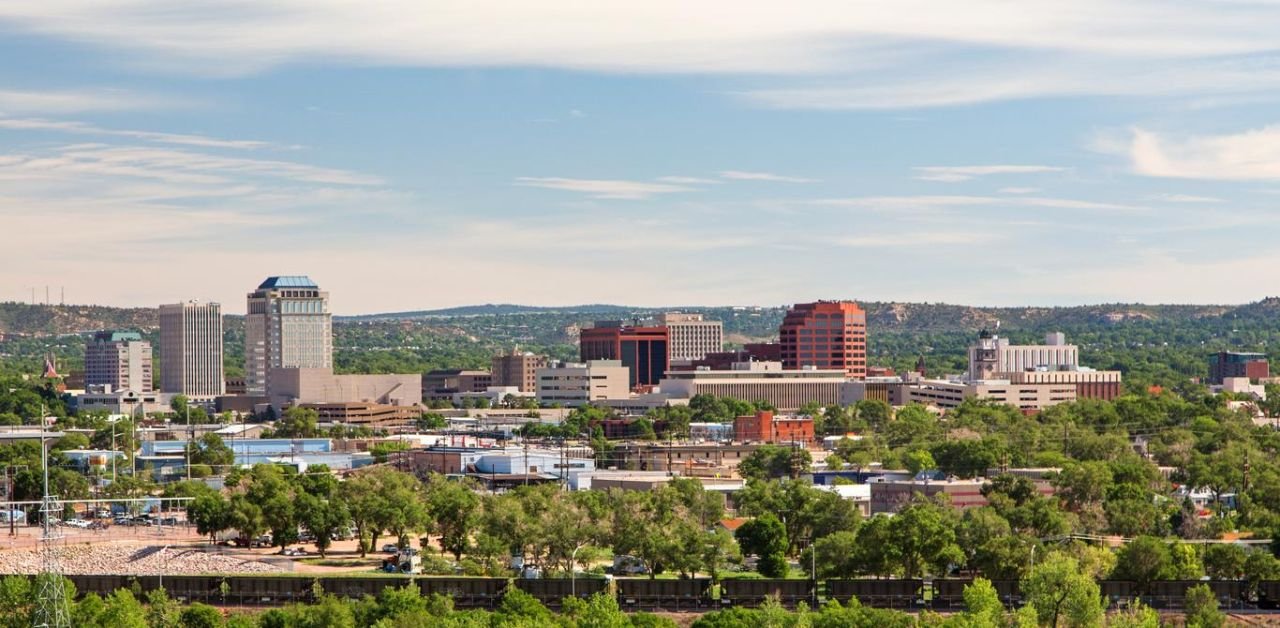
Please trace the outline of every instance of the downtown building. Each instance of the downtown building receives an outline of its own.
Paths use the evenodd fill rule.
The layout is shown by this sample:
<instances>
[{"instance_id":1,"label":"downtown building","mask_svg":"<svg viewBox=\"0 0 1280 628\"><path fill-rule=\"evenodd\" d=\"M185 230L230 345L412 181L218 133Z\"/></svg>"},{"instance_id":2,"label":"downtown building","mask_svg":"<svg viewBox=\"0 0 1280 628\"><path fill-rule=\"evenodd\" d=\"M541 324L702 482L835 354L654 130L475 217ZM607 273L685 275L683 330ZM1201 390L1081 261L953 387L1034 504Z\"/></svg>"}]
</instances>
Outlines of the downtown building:
<instances>
[{"instance_id":1,"label":"downtown building","mask_svg":"<svg viewBox=\"0 0 1280 628\"><path fill-rule=\"evenodd\" d=\"M268 379L273 369L332 369L332 318L329 309L328 294L306 276L273 276L264 281L257 290L248 294L245 324L245 381L246 395L265 396L269 394Z\"/></svg>"},{"instance_id":2,"label":"downtown building","mask_svg":"<svg viewBox=\"0 0 1280 628\"><path fill-rule=\"evenodd\" d=\"M138 393L149 393L153 391L153 358L151 344L135 332L105 331L95 333L94 339L85 346L85 385L87 389L97 389L105 392L132 391Z\"/></svg>"},{"instance_id":3,"label":"downtown building","mask_svg":"<svg viewBox=\"0 0 1280 628\"><path fill-rule=\"evenodd\" d=\"M863 379L866 375L866 341L867 337L866 314L857 303L850 301L820 301L811 303L796 304L787 312L779 329L782 362L785 369L792 370L807 368L822 370L842 370L850 379Z\"/></svg>"},{"instance_id":4,"label":"downtown building","mask_svg":"<svg viewBox=\"0 0 1280 628\"><path fill-rule=\"evenodd\" d=\"M688 363L704 359L707 355L723 352L723 323L719 321L709 321L704 319L702 314L671 312L659 316L659 323L667 328L669 341L669 362Z\"/></svg>"},{"instance_id":5,"label":"downtown building","mask_svg":"<svg viewBox=\"0 0 1280 628\"><path fill-rule=\"evenodd\" d=\"M223 357L223 322L219 303L186 302L159 306L160 333L161 389L167 393L180 394L194 400L211 400L225 393Z\"/></svg>"},{"instance_id":6,"label":"downtown building","mask_svg":"<svg viewBox=\"0 0 1280 628\"><path fill-rule=\"evenodd\" d=\"M547 357L527 352L521 352L517 349L513 348L511 352L494 356L491 362L491 385L495 387L513 387L524 393L535 393L537 388L537 370L547 367Z\"/></svg>"},{"instance_id":7,"label":"downtown building","mask_svg":"<svg viewBox=\"0 0 1280 628\"><path fill-rule=\"evenodd\" d=\"M630 371L632 389L657 385L669 368L669 328L661 326L635 326L625 325L620 321L597 321L594 327L581 330L579 338L581 362L589 362L599 360L617 360Z\"/></svg>"}]
</instances>

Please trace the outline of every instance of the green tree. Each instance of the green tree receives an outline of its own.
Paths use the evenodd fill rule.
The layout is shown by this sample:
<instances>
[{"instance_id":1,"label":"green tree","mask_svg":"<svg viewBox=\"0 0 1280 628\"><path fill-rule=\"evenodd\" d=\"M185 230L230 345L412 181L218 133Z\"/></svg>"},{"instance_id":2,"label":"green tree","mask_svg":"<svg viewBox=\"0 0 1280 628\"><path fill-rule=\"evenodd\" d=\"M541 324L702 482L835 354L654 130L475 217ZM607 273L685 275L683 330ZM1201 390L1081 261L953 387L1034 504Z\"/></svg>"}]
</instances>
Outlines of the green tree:
<instances>
[{"instance_id":1,"label":"green tree","mask_svg":"<svg viewBox=\"0 0 1280 628\"><path fill-rule=\"evenodd\" d=\"M909 504L889 520L890 540L890 549L905 578L921 577L928 570L937 573L945 573L949 566L963 564L965 557L956 540L954 515L949 509L927 501L916 501Z\"/></svg>"},{"instance_id":2,"label":"green tree","mask_svg":"<svg viewBox=\"0 0 1280 628\"><path fill-rule=\"evenodd\" d=\"M187 507L187 518L196 525L197 533L209 536L211 542L215 541L218 533L229 528L233 525L233 515L230 503L219 493L205 493L196 497Z\"/></svg>"},{"instance_id":3,"label":"green tree","mask_svg":"<svg viewBox=\"0 0 1280 628\"><path fill-rule=\"evenodd\" d=\"M319 436L318 421L318 414L316 410L299 406L295 406L286 410L281 418L274 426L274 434L276 438L311 438Z\"/></svg>"},{"instance_id":4,"label":"green tree","mask_svg":"<svg viewBox=\"0 0 1280 628\"><path fill-rule=\"evenodd\" d=\"M1172 561L1168 544L1161 539L1148 536L1143 536L1134 539L1119 550L1115 568L1110 575L1112 579L1134 581L1138 586L1139 590L1145 593L1150 583L1155 580L1161 579L1170 572Z\"/></svg>"},{"instance_id":5,"label":"green tree","mask_svg":"<svg viewBox=\"0 0 1280 628\"><path fill-rule=\"evenodd\" d=\"M1186 589L1184 601L1186 608L1185 615L1187 628L1221 628L1225 623L1225 616L1219 609L1219 604L1216 596L1207 584L1200 584Z\"/></svg>"},{"instance_id":6,"label":"green tree","mask_svg":"<svg viewBox=\"0 0 1280 628\"><path fill-rule=\"evenodd\" d=\"M1027 603L1034 608L1040 625L1054 627L1063 625L1075 628L1102 625L1105 609L1097 582L1080 571L1078 563L1073 559L1060 553L1052 553L1034 567L1021 582L1021 590Z\"/></svg>"},{"instance_id":7,"label":"green tree","mask_svg":"<svg viewBox=\"0 0 1280 628\"><path fill-rule=\"evenodd\" d=\"M215 607L196 602L183 609L180 615L179 622L182 628L220 628L226 624L222 615Z\"/></svg>"}]
</instances>

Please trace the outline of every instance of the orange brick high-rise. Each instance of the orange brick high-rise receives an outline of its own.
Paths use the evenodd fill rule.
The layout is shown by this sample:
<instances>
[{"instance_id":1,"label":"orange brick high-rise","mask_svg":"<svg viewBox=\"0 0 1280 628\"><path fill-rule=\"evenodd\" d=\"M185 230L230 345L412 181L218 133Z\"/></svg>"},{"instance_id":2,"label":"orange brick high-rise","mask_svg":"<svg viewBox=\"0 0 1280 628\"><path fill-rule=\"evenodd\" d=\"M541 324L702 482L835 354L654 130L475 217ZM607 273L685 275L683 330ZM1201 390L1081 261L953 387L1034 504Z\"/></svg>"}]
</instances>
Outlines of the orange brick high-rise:
<instances>
[{"instance_id":1,"label":"orange brick high-rise","mask_svg":"<svg viewBox=\"0 0 1280 628\"><path fill-rule=\"evenodd\" d=\"M787 369L800 369L806 367L821 369L844 370L850 378L863 379L866 375L866 314L857 303L850 301L821 301L812 303L797 304L788 311L779 329L783 366Z\"/></svg>"}]
</instances>

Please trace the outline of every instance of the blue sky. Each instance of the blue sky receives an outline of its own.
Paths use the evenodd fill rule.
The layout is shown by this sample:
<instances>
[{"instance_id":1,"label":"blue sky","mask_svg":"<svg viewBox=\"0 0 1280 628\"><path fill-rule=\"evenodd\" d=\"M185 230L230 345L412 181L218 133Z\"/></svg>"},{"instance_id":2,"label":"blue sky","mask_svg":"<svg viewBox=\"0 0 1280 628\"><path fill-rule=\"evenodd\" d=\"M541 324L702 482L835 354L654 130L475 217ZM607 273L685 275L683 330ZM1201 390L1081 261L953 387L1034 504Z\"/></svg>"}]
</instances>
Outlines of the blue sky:
<instances>
[{"instance_id":1,"label":"blue sky","mask_svg":"<svg viewBox=\"0 0 1280 628\"><path fill-rule=\"evenodd\" d=\"M512 2L356 2L263 0L253 3L53 0L41 3L0 3L0 299L27 300L32 287L66 287L68 301L134 306L202 297L241 312L244 294L268 274L308 274L329 290L337 313L403 310L476 303L776 304L819 298L1045 305L1124 301L1237 303L1268 296L1280 222L1280 5L1273 2L837 2Z\"/></svg>"}]
</instances>

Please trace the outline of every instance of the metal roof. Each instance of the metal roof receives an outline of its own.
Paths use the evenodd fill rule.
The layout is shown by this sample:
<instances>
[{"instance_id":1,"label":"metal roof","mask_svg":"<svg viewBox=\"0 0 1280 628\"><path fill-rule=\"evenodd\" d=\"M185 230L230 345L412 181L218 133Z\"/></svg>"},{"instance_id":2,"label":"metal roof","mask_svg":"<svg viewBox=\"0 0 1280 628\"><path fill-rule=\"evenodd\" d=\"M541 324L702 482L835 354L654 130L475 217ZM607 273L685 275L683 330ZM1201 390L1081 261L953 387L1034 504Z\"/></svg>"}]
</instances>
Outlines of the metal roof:
<instances>
[{"instance_id":1,"label":"metal roof","mask_svg":"<svg viewBox=\"0 0 1280 628\"><path fill-rule=\"evenodd\" d=\"M319 288L308 276L273 276L268 278L257 288L261 289L280 288Z\"/></svg>"}]
</instances>

